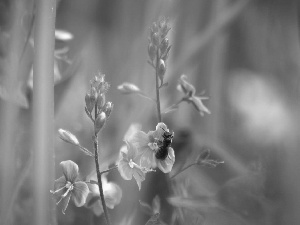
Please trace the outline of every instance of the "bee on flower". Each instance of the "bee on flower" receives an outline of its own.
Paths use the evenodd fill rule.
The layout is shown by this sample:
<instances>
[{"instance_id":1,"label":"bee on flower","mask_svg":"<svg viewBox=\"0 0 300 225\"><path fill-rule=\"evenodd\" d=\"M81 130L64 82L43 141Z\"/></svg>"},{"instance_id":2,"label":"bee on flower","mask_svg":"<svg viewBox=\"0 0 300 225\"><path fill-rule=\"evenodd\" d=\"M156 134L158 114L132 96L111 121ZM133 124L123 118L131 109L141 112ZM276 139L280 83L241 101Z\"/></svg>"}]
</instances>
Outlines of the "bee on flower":
<instances>
[{"instance_id":1,"label":"bee on flower","mask_svg":"<svg viewBox=\"0 0 300 225\"><path fill-rule=\"evenodd\" d=\"M173 138L174 134L169 132L169 130L165 124L161 122L157 124L155 131L150 131L146 133L142 131L138 131L134 134L132 136L129 141L138 149L140 155L140 162L141 166L148 169L158 167L162 172L167 173L171 172L173 165L175 161L175 156L173 148L170 146Z\"/></svg>"}]
</instances>

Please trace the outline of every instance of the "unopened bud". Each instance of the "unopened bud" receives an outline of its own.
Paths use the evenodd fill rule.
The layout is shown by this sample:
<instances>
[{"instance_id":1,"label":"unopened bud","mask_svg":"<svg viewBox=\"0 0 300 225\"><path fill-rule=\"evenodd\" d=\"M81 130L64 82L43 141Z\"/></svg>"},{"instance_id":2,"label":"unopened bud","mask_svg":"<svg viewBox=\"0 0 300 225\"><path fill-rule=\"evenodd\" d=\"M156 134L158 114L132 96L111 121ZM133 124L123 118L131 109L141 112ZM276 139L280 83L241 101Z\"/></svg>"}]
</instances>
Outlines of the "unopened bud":
<instances>
[{"instance_id":1,"label":"unopened bud","mask_svg":"<svg viewBox=\"0 0 300 225\"><path fill-rule=\"evenodd\" d=\"M91 96L88 92L85 97L86 109L87 107L88 112L90 112L91 113L93 109L95 104L91 99Z\"/></svg>"},{"instance_id":2,"label":"unopened bud","mask_svg":"<svg viewBox=\"0 0 300 225\"><path fill-rule=\"evenodd\" d=\"M113 106L112 102L107 102L105 105L105 113L107 117L108 119L110 115L113 108Z\"/></svg>"},{"instance_id":3,"label":"unopened bud","mask_svg":"<svg viewBox=\"0 0 300 225\"><path fill-rule=\"evenodd\" d=\"M97 134L103 127L106 121L106 114L103 112L101 112L97 117L95 123L95 133Z\"/></svg>"},{"instance_id":4,"label":"unopened bud","mask_svg":"<svg viewBox=\"0 0 300 225\"><path fill-rule=\"evenodd\" d=\"M93 104L95 104L97 99L97 94L98 96L97 91L95 87L92 87L90 93L90 99Z\"/></svg>"},{"instance_id":5,"label":"unopened bud","mask_svg":"<svg viewBox=\"0 0 300 225\"><path fill-rule=\"evenodd\" d=\"M121 91L124 94L128 94L140 92L140 91L139 87L131 83L125 82L124 83L118 86L117 89Z\"/></svg>"},{"instance_id":6,"label":"unopened bud","mask_svg":"<svg viewBox=\"0 0 300 225\"><path fill-rule=\"evenodd\" d=\"M164 38L162 41L160 46L161 54L165 54L165 53L169 46L169 42L168 38Z\"/></svg>"},{"instance_id":7,"label":"unopened bud","mask_svg":"<svg viewBox=\"0 0 300 225\"><path fill-rule=\"evenodd\" d=\"M161 80L163 80L163 77L166 71L166 67L165 62L161 59L160 58L158 69L158 75Z\"/></svg>"},{"instance_id":8,"label":"unopened bud","mask_svg":"<svg viewBox=\"0 0 300 225\"><path fill-rule=\"evenodd\" d=\"M105 104L105 95L103 94L99 95L97 97L97 106L100 110Z\"/></svg>"},{"instance_id":9,"label":"unopened bud","mask_svg":"<svg viewBox=\"0 0 300 225\"><path fill-rule=\"evenodd\" d=\"M151 40L154 45L157 46L159 45L159 35L157 32L155 33L151 36Z\"/></svg>"},{"instance_id":10,"label":"unopened bud","mask_svg":"<svg viewBox=\"0 0 300 225\"><path fill-rule=\"evenodd\" d=\"M151 27L151 32L155 33L158 32L158 26L156 22L153 22L152 26Z\"/></svg>"},{"instance_id":11,"label":"unopened bud","mask_svg":"<svg viewBox=\"0 0 300 225\"><path fill-rule=\"evenodd\" d=\"M168 59L170 48L171 50L171 46L168 46L166 50L161 54L163 54L161 58L162 59L165 61Z\"/></svg>"},{"instance_id":12,"label":"unopened bud","mask_svg":"<svg viewBox=\"0 0 300 225\"><path fill-rule=\"evenodd\" d=\"M150 42L148 46L148 54L152 62L155 58L156 56L156 46L154 45Z\"/></svg>"},{"instance_id":13,"label":"unopened bud","mask_svg":"<svg viewBox=\"0 0 300 225\"><path fill-rule=\"evenodd\" d=\"M161 19L159 23L159 27L161 32L162 37L165 37L168 33L170 29L168 22L164 17L163 19Z\"/></svg>"},{"instance_id":14,"label":"unopened bud","mask_svg":"<svg viewBox=\"0 0 300 225\"><path fill-rule=\"evenodd\" d=\"M74 136L71 132L61 129L58 130L59 134L59 137L64 141L75 145L79 145L79 142L75 135Z\"/></svg>"}]
</instances>

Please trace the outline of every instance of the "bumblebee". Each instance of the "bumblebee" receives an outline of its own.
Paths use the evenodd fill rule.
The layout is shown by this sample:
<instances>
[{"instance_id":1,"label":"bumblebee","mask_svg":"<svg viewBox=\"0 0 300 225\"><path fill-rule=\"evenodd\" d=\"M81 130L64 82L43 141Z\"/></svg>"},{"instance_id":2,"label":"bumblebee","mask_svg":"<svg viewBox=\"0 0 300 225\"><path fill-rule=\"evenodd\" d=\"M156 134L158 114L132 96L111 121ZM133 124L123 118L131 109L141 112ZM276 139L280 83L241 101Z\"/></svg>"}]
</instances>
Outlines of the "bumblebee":
<instances>
[{"instance_id":1,"label":"bumblebee","mask_svg":"<svg viewBox=\"0 0 300 225\"><path fill-rule=\"evenodd\" d=\"M164 130L163 137L162 145L160 146L155 154L155 157L160 160L165 160L168 155L168 150L171 145L173 137L174 137L174 132L171 132L173 133L167 131L162 128Z\"/></svg>"}]
</instances>

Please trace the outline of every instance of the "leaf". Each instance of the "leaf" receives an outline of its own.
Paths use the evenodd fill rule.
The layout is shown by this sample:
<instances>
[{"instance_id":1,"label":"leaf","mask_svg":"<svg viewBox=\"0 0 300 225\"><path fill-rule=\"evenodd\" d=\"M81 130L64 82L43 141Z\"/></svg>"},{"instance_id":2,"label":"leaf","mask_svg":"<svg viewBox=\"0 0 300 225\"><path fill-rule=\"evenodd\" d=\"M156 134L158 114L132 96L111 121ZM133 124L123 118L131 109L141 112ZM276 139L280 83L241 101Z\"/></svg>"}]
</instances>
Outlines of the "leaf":
<instances>
[{"instance_id":1,"label":"leaf","mask_svg":"<svg viewBox=\"0 0 300 225\"><path fill-rule=\"evenodd\" d=\"M159 220L159 215L161 214L157 213L155 214L147 221L146 225L162 225L162 224Z\"/></svg>"}]
</instances>

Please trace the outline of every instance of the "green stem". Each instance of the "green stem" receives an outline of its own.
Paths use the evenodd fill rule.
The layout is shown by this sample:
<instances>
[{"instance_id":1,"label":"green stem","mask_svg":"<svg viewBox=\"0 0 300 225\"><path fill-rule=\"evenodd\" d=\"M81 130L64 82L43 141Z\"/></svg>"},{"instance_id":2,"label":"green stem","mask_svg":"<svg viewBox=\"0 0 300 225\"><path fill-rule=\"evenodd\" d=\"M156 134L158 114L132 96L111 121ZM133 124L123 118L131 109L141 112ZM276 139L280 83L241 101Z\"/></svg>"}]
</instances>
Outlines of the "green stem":
<instances>
[{"instance_id":1,"label":"green stem","mask_svg":"<svg viewBox=\"0 0 300 225\"><path fill-rule=\"evenodd\" d=\"M104 213L106 221L106 224L109 225L111 224L110 221L108 214L108 212L105 201L103 189L101 177L100 166L99 167L98 149L98 136L96 132L95 134L93 142L94 141L95 160L96 170L98 183L99 193L100 191L100 196ZM94 120L96 121L97 115L97 103L95 106L94 112L95 110L95 116Z\"/></svg>"},{"instance_id":2,"label":"green stem","mask_svg":"<svg viewBox=\"0 0 300 225\"><path fill-rule=\"evenodd\" d=\"M192 166L197 164L198 163L193 163L189 165L180 170L174 174L174 175L170 177L172 179L177 176L177 175L181 173Z\"/></svg>"},{"instance_id":3,"label":"green stem","mask_svg":"<svg viewBox=\"0 0 300 225\"><path fill-rule=\"evenodd\" d=\"M161 112L160 105L160 101L159 84L159 78L158 73L159 67L158 69L159 65L159 51L157 48L156 55L156 98L157 98L156 102L157 106L157 110L158 122L162 122Z\"/></svg>"},{"instance_id":4,"label":"green stem","mask_svg":"<svg viewBox=\"0 0 300 225\"><path fill-rule=\"evenodd\" d=\"M162 112L163 114L167 113L173 109L176 109L177 106L184 101L186 100L183 98L181 99L176 103L172 105L167 108Z\"/></svg>"},{"instance_id":5,"label":"green stem","mask_svg":"<svg viewBox=\"0 0 300 225\"><path fill-rule=\"evenodd\" d=\"M103 174L111 171L118 168L118 166L116 165L113 167L108 169L101 172L100 171L101 176Z\"/></svg>"},{"instance_id":6,"label":"green stem","mask_svg":"<svg viewBox=\"0 0 300 225\"><path fill-rule=\"evenodd\" d=\"M33 76L32 121L32 135L33 140L32 147L34 151L33 183L35 184L33 189L34 197L33 211L34 217L34 224L38 225L43 224L57 224L55 215L56 207L54 201L50 201L51 197L48 191L52 188L55 170L54 163L55 163L54 142L53 134L54 130L54 60L55 28L56 6L56 0L41 0L36 2L36 17L34 29L34 53Z\"/></svg>"}]
</instances>

